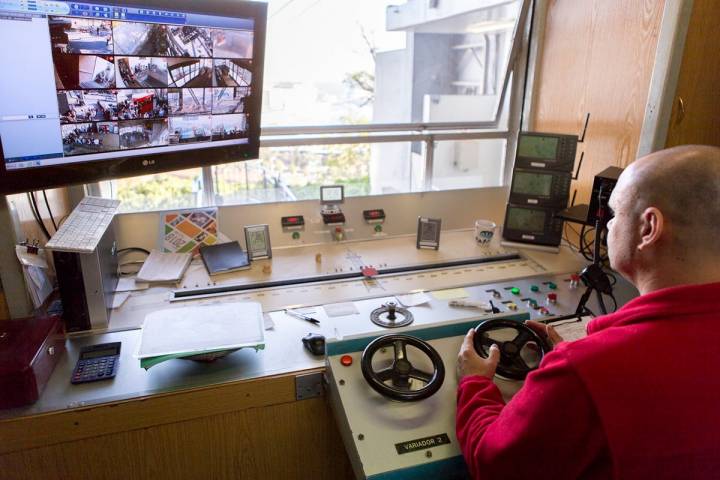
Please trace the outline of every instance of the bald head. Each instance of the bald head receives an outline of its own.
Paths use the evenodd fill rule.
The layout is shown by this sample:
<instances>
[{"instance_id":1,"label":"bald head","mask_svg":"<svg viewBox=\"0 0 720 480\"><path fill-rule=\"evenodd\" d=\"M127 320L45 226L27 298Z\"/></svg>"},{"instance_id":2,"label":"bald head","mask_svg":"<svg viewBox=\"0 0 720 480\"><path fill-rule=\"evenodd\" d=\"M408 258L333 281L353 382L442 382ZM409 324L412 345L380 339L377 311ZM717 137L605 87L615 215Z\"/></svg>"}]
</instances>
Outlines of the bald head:
<instances>
[{"instance_id":1,"label":"bald head","mask_svg":"<svg viewBox=\"0 0 720 480\"><path fill-rule=\"evenodd\" d=\"M632 211L639 212L649 207L656 207L662 212L669 225L673 243L680 248L698 248L708 253L710 249L720 254L720 148L707 146L688 145L671 148L653 153L637 160L624 171L618 186L622 184L625 188L625 194L632 198Z\"/></svg>"}]
</instances>

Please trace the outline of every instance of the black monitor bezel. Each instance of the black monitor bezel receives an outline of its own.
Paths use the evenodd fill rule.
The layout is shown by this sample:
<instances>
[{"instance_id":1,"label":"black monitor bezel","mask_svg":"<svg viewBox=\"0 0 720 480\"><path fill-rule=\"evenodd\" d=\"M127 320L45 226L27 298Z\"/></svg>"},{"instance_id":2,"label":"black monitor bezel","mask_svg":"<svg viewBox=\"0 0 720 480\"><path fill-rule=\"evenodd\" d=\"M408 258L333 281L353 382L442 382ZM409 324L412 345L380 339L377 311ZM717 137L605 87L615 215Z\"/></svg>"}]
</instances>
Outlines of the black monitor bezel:
<instances>
[{"instance_id":1,"label":"black monitor bezel","mask_svg":"<svg viewBox=\"0 0 720 480\"><path fill-rule=\"evenodd\" d=\"M247 111L251 114L248 123L248 143L225 146L214 146L210 143L199 144L198 149L89 161L80 161L69 164L6 170L1 139L0 147L0 194L9 194L88 183L119 178L153 174L177 170L255 159L259 158L262 93L267 19L267 3L248 1L220 0L205 0L201 2L186 0L149 0L145 2L117 0L113 1L91 0L92 3L142 8L146 7L218 16L254 18L255 22L253 53L253 76L251 95L247 97Z\"/></svg>"}]
</instances>

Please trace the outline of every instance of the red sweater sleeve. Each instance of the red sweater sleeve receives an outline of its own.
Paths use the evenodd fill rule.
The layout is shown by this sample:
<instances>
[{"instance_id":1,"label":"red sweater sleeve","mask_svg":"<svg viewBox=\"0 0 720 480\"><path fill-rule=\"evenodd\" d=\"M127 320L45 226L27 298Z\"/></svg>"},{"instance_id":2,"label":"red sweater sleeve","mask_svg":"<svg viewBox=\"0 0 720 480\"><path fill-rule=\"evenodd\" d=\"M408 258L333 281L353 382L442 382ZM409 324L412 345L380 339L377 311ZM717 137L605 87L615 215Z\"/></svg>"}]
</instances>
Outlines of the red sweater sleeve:
<instances>
[{"instance_id":1,"label":"red sweater sleeve","mask_svg":"<svg viewBox=\"0 0 720 480\"><path fill-rule=\"evenodd\" d=\"M589 394L564 357L561 344L544 359L542 367L528 375L523 388L505 405L498 387L489 379L479 376L466 377L459 382L456 428L459 443L472 477L476 479L578 478L611 477L611 468L605 435Z\"/></svg>"}]
</instances>

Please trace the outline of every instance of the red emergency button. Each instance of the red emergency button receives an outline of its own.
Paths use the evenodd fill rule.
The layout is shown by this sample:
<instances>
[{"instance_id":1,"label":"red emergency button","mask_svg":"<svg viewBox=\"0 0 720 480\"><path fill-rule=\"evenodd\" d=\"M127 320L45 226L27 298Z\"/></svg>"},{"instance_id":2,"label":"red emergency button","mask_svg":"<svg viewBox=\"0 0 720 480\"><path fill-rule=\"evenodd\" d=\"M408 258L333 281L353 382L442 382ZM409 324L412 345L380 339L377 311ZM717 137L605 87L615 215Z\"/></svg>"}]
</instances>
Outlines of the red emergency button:
<instances>
[{"instance_id":1,"label":"red emergency button","mask_svg":"<svg viewBox=\"0 0 720 480\"><path fill-rule=\"evenodd\" d=\"M352 365L353 361L353 360L352 356L348 355L343 355L340 360L340 361L342 365L347 367Z\"/></svg>"},{"instance_id":2,"label":"red emergency button","mask_svg":"<svg viewBox=\"0 0 720 480\"><path fill-rule=\"evenodd\" d=\"M553 303L553 304L557 302L557 294L555 293L548 293L547 296L547 300L549 303Z\"/></svg>"}]
</instances>

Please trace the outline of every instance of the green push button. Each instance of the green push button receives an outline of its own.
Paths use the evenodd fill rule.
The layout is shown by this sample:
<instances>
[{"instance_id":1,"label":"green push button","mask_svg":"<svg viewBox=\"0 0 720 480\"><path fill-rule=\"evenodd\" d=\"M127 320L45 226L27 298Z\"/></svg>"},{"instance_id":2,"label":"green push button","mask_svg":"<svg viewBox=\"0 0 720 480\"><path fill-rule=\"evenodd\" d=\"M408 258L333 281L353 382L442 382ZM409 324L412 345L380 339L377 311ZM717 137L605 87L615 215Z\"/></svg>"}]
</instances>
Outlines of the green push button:
<instances>
[{"instance_id":1,"label":"green push button","mask_svg":"<svg viewBox=\"0 0 720 480\"><path fill-rule=\"evenodd\" d=\"M537 292L539 291L539 287L536 285L532 285L530 288L531 291L533 292Z\"/></svg>"},{"instance_id":2,"label":"green push button","mask_svg":"<svg viewBox=\"0 0 720 480\"><path fill-rule=\"evenodd\" d=\"M382 225L378 224L376 226L375 224L374 230L377 234L378 233L382 232Z\"/></svg>"},{"instance_id":3,"label":"green push button","mask_svg":"<svg viewBox=\"0 0 720 480\"><path fill-rule=\"evenodd\" d=\"M557 289L557 285L556 284L552 282L548 282L547 285L549 289L553 290Z\"/></svg>"},{"instance_id":4,"label":"green push button","mask_svg":"<svg viewBox=\"0 0 720 480\"><path fill-rule=\"evenodd\" d=\"M519 295L520 293L520 289L516 287L512 287L514 288L511 288L511 293L515 295Z\"/></svg>"},{"instance_id":5,"label":"green push button","mask_svg":"<svg viewBox=\"0 0 720 480\"><path fill-rule=\"evenodd\" d=\"M292 238L295 240L299 239L300 237L300 233L298 232L293 232L292 234Z\"/></svg>"}]
</instances>

